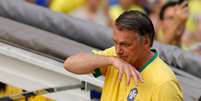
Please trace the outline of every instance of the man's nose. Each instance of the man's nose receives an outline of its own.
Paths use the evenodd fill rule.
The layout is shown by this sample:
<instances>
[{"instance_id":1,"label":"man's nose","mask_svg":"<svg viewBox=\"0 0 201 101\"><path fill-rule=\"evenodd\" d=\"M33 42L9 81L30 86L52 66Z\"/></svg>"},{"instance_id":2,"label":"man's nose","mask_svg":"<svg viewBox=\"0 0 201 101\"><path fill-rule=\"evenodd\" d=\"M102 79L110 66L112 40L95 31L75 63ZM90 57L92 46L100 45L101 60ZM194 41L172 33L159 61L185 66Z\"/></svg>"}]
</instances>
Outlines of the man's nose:
<instances>
[{"instance_id":1,"label":"man's nose","mask_svg":"<svg viewBox=\"0 0 201 101\"><path fill-rule=\"evenodd\" d=\"M123 49L122 48L118 46L117 48L116 46L117 53L118 55L122 55L123 53Z\"/></svg>"}]
</instances>

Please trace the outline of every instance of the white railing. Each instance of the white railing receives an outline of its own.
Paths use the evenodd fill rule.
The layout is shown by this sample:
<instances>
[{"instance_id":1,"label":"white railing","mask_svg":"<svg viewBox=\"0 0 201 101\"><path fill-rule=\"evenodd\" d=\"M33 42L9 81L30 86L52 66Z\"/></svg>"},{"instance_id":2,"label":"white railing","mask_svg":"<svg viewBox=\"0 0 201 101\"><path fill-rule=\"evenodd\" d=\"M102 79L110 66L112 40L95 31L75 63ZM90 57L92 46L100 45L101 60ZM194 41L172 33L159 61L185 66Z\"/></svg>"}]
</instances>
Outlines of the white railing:
<instances>
[{"instance_id":1,"label":"white railing","mask_svg":"<svg viewBox=\"0 0 201 101\"><path fill-rule=\"evenodd\" d=\"M91 75L78 75L65 71L63 67L63 63L57 61L43 56L26 51L22 49L18 48L2 43L0 43L0 81L9 84L22 88L26 90L31 91L44 88L53 87L73 85L80 84L82 80L83 81L87 82L93 85L98 87L102 87L104 81L93 78ZM47 94L46 96L47 96L54 99L58 101L67 101L69 98L69 101L86 101L90 100L89 96L89 92L85 91L83 91L78 88L78 89L69 90L51 94Z\"/></svg>"}]
</instances>

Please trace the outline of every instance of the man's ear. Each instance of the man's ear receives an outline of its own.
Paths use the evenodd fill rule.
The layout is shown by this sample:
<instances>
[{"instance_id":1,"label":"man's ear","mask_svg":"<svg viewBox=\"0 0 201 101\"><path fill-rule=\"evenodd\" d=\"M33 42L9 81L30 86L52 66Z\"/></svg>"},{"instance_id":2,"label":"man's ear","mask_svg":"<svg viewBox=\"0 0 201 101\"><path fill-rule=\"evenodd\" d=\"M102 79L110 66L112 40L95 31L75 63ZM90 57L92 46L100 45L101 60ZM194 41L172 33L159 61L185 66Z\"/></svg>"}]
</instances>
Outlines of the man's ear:
<instances>
[{"instance_id":1,"label":"man's ear","mask_svg":"<svg viewBox=\"0 0 201 101\"><path fill-rule=\"evenodd\" d=\"M144 46L148 48L150 48L151 41L149 37L147 36L145 36L143 42L144 42Z\"/></svg>"}]
</instances>

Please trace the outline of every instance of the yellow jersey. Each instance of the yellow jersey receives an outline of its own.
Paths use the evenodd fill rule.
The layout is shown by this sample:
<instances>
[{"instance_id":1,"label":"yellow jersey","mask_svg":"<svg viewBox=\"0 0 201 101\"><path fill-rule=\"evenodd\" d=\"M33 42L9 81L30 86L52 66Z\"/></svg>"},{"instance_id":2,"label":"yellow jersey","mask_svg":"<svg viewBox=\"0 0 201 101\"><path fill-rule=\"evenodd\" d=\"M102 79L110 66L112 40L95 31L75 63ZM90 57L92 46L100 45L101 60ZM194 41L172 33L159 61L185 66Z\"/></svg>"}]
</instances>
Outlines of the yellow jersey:
<instances>
[{"instance_id":1,"label":"yellow jersey","mask_svg":"<svg viewBox=\"0 0 201 101\"><path fill-rule=\"evenodd\" d=\"M101 101L183 101L183 95L179 84L174 74L168 65L163 62L159 57L159 53L155 50L151 50L155 52L155 53L153 57L142 67L139 70L144 80L144 83L138 83L138 87L135 86L134 81L132 79L130 85L128 85L126 80L126 76L124 73L122 79L119 83L118 78L118 70L111 65L106 68L99 68L95 70L95 76L99 76L101 74L105 76L105 80L104 85L102 92ZM107 49L104 51L93 51L94 53L98 55L111 56L116 56L115 48L114 47Z\"/></svg>"}]
</instances>

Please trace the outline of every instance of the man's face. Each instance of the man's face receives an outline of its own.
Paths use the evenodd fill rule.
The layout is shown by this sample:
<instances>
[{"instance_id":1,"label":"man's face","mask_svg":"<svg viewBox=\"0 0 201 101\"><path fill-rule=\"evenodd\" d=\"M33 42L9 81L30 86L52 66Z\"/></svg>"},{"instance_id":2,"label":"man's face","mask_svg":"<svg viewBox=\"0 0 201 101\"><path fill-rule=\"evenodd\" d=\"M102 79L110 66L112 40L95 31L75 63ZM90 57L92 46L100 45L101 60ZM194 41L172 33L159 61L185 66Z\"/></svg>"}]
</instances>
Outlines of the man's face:
<instances>
[{"instance_id":1,"label":"man's face","mask_svg":"<svg viewBox=\"0 0 201 101\"><path fill-rule=\"evenodd\" d=\"M172 6L174 7L170 7L165 10L164 15L164 19L162 21L162 26L164 31L166 31L170 29L171 28L173 28L170 26L174 25L174 18L175 14L176 6Z\"/></svg>"},{"instance_id":2,"label":"man's face","mask_svg":"<svg viewBox=\"0 0 201 101\"><path fill-rule=\"evenodd\" d=\"M136 32L130 31L124 31L124 30L122 31L118 30L115 26L113 29L113 38L115 45L116 52L118 57L124 60L133 65L136 64L137 59L139 59L140 55L141 57L143 53L144 54L145 47L146 47L143 42L143 39L139 37L139 36Z\"/></svg>"}]
</instances>

